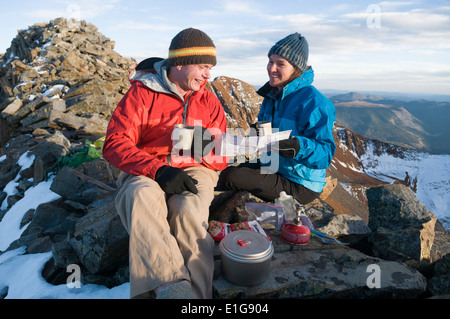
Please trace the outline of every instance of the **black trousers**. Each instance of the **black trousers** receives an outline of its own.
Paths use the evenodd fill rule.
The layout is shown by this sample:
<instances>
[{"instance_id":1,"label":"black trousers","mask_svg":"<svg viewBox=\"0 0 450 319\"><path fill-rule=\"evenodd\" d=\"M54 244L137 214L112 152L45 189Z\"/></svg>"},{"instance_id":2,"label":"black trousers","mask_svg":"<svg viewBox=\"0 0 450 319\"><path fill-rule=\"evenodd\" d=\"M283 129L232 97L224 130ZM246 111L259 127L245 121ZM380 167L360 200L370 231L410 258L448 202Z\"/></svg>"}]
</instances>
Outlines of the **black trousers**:
<instances>
[{"instance_id":1,"label":"black trousers","mask_svg":"<svg viewBox=\"0 0 450 319\"><path fill-rule=\"evenodd\" d=\"M226 190L247 191L265 201L273 201L279 197L281 191L285 191L287 195L291 195L301 204L307 204L319 197L321 193L316 193L301 185L293 182L278 174L262 174L260 168L261 167L259 163L245 163L235 167L229 167L223 171L220 175L216 190Z\"/></svg>"}]
</instances>

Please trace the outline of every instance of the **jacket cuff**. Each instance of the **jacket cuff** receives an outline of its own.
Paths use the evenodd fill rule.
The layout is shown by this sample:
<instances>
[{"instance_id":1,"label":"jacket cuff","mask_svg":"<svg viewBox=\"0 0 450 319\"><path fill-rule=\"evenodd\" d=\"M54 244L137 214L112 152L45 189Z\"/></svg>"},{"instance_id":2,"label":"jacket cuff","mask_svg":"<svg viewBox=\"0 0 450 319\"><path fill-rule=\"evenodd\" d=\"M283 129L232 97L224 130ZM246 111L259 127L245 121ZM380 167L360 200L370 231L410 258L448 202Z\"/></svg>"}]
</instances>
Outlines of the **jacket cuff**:
<instances>
[{"instance_id":1,"label":"jacket cuff","mask_svg":"<svg viewBox=\"0 0 450 319\"><path fill-rule=\"evenodd\" d=\"M151 167L150 166L149 172L145 175L148 177L154 180L155 180L155 177L157 170L163 166L165 166L168 164L163 163L159 163L155 165Z\"/></svg>"},{"instance_id":2,"label":"jacket cuff","mask_svg":"<svg viewBox=\"0 0 450 319\"><path fill-rule=\"evenodd\" d=\"M296 160L298 160L302 158L303 157L304 149L302 146L302 141L301 137L297 136L293 136L298 140L299 144L299 149L295 157L293 158Z\"/></svg>"}]
</instances>

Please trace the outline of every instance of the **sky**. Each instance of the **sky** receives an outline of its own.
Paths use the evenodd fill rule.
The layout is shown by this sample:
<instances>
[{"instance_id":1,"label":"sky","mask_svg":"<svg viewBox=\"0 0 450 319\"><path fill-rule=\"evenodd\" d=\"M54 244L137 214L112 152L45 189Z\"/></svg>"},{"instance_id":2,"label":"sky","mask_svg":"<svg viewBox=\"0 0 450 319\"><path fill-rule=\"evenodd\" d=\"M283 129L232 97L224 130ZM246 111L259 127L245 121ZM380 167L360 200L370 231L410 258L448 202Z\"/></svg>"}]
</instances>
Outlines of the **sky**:
<instances>
[{"instance_id":1,"label":"sky","mask_svg":"<svg viewBox=\"0 0 450 319\"><path fill-rule=\"evenodd\" d=\"M290 34L297 32L306 37L310 47L309 64L313 67L315 74L315 86L320 90L336 90L364 92L375 91L432 94L450 94L450 0L357 1L351 0L340 1L326 0L303 1L299 0L220 0L194 1L174 0L170 1L150 0L53 0L41 1L21 0L19 5L13 1L1 0L0 25L0 53L4 53L19 30L24 29L35 23L46 22L58 17L75 18L90 22L98 27L100 32L116 42L115 50L123 56L135 58L138 62L145 58L154 56L167 57L170 41L177 33L186 28L193 27L206 32L214 41L218 54L218 63L212 72L212 77L229 76L259 87L267 82L267 51L279 40Z\"/></svg>"}]
</instances>

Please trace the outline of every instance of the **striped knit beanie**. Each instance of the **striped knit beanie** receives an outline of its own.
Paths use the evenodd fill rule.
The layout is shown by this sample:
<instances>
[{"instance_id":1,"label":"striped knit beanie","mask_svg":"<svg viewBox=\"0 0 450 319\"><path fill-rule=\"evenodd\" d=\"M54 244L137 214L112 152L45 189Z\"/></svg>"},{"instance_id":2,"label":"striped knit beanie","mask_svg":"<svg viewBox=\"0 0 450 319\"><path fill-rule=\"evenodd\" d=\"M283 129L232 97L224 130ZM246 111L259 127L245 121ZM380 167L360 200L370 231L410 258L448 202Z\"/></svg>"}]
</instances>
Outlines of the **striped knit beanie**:
<instances>
[{"instance_id":1,"label":"striped knit beanie","mask_svg":"<svg viewBox=\"0 0 450 319\"><path fill-rule=\"evenodd\" d=\"M210 64L215 66L217 62L216 59L216 48L210 37L205 33L199 30L191 28L188 28L177 34L173 39L169 48L169 64L172 66L194 64Z\"/></svg>"},{"instance_id":2,"label":"striped knit beanie","mask_svg":"<svg viewBox=\"0 0 450 319\"><path fill-rule=\"evenodd\" d=\"M281 56L287 60L293 65L301 70L302 72L306 70L309 54L309 46L307 40L302 35L298 33L294 33L277 42L269 51L268 56L270 57L273 53Z\"/></svg>"}]
</instances>

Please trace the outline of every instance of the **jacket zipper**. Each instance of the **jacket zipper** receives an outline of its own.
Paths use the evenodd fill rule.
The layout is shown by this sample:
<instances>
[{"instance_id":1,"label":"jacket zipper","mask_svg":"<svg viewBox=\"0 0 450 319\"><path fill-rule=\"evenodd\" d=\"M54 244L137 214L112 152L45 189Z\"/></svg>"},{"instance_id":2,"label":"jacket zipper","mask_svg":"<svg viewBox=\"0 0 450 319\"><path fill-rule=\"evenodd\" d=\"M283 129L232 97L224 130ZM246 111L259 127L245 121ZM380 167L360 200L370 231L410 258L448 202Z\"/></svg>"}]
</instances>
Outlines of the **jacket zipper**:
<instances>
[{"instance_id":1,"label":"jacket zipper","mask_svg":"<svg viewBox=\"0 0 450 319\"><path fill-rule=\"evenodd\" d=\"M180 98L182 100L183 106L183 124L186 125L187 117L187 112L189 100L191 96L194 92L191 92L189 96L187 97L186 101L185 101ZM167 156L167 163L171 166L172 166L171 159L171 155L170 152Z\"/></svg>"},{"instance_id":2,"label":"jacket zipper","mask_svg":"<svg viewBox=\"0 0 450 319\"><path fill-rule=\"evenodd\" d=\"M194 92L192 91L189 95L186 100L186 102L183 101L184 108L183 111L183 124L186 125L187 117L188 106L189 100L192 95Z\"/></svg>"}]
</instances>

